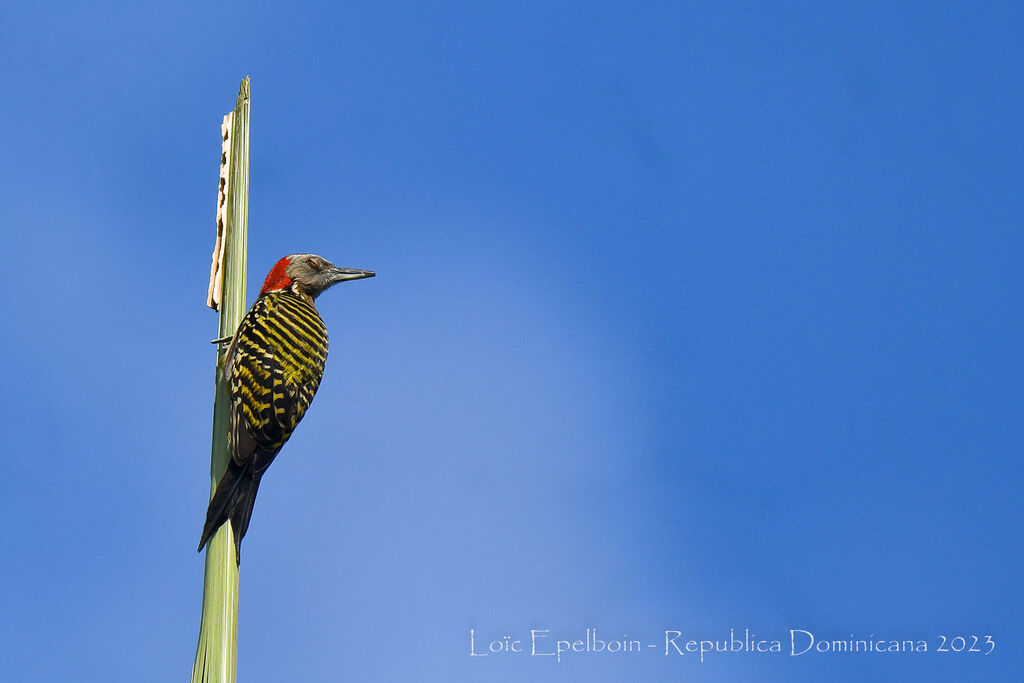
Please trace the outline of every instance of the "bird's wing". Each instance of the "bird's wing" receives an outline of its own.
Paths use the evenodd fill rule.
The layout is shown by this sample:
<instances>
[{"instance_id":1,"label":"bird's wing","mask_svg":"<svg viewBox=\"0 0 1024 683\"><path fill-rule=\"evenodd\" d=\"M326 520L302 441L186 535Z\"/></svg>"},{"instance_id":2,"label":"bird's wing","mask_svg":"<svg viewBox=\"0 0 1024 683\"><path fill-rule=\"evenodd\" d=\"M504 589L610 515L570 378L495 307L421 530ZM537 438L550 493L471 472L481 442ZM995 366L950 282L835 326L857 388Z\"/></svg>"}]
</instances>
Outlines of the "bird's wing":
<instances>
[{"instance_id":1,"label":"bird's wing","mask_svg":"<svg viewBox=\"0 0 1024 683\"><path fill-rule=\"evenodd\" d=\"M284 389L284 372L272 349L251 343L250 339L242 337L232 363L228 389L231 400L231 432L232 458L239 464L246 464L260 452L277 452L287 438L276 415L281 409L288 410L287 399Z\"/></svg>"},{"instance_id":2,"label":"bird's wing","mask_svg":"<svg viewBox=\"0 0 1024 683\"><path fill-rule=\"evenodd\" d=\"M281 303L268 299L254 306L239 327L229 360L226 364L232 408L231 420L232 458L239 464L250 462L251 470L258 473L266 469L288 439L310 405L321 380L325 358L302 343L294 343L293 332L282 328L288 324L272 310ZM288 340L288 347L282 346Z\"/></svg>"},{"instance_id":3,"label":"bird's wing","mask_svg":"<svg viewBox=\"0 0 1024 683\"><path fill-rule=\"evenodd\" d=\"M260 454L259 460L272 459L287 438L273 416L281 406L279 396L283 394L284 372L272 346L266 338L266 331L260 321L266 318L268 302L261 299L256 302L241 322L229 350L224 367L231 407L230 420L230 441L233 460L239 465L254 464L253 460Z\"/></svg>"},{"instance_id":4,"label":"bird's wing","mask_svg":"<svg viewBox=\"0 0 1024 683\"><path fill-rule=\"evenodd\" d=\"M274 395L277 406L275 417L286 434L294 430L310 405L320 384L325 366L328 340L325 326L314 308L296 297L282 296L273 302L277 315L269 316L265 322L269 335L279 340L280 357L283 375L282 396Z\"/></svg>"}]
</instances>

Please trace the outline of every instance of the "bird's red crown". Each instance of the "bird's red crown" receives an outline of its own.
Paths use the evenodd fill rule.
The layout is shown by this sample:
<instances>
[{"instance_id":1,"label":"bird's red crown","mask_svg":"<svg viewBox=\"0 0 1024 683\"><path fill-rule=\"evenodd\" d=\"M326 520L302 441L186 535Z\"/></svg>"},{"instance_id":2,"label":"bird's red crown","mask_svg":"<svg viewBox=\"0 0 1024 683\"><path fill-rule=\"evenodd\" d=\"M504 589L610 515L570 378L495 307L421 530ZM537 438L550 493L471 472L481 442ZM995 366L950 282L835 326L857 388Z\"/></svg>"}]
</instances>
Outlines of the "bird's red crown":
<instances>
[{"instance_id":1,"label":"bird's red crown","mask_svg":"<svg viewBox=\"0 0 1024 683\"><path fill-rule=\"evenodd\" d=\"M272 291L277 291L287 289L292 286L293 281L288 275L286 270L290 264L290 259L287 257L283 257L276 263L267 276L260 294L265 294Z\"/></svg>"}]
</instances>

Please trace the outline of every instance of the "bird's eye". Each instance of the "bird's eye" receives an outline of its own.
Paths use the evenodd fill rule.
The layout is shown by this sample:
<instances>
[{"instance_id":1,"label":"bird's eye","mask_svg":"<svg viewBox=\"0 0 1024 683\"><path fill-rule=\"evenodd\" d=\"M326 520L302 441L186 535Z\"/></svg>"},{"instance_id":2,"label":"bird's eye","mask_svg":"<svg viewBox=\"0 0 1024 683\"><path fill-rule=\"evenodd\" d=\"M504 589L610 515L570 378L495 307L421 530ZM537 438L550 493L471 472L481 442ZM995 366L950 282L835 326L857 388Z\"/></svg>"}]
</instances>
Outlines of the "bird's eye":
<instances>
[{"instance_id":1,"label":"bird's eye","mask_svg":"<svg viewBox=\"0 0 1024 683\"><path fill-rule=\"evenodd\" d=\"M320 263L317 259L311 258L307 260L307 264L314 269L320 270Z\"/></svg>"}]
</instances>

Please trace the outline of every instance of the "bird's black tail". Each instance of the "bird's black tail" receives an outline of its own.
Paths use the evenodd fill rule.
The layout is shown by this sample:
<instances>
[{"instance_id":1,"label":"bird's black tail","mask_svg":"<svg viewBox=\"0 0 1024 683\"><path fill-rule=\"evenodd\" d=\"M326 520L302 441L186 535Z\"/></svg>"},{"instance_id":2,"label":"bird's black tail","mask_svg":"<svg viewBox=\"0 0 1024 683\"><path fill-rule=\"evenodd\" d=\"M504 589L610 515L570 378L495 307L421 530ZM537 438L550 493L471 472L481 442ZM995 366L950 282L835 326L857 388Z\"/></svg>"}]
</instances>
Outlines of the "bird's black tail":
<instances>
[{"instance_id":1,"label":"bird's black tail","mask_svg":"<svg viewBox=\"0 0 1024 683\"><path fill-rule=\"evenodd\" d=\"M236 562L240 564L240 545L248 527L260 481L260 475L252 473L249 468L231 461L220 481L208 508L207 516L198 550L201 551L209 540L225 522L230 520L234 536L236 551Z\"/></svg>"}]
</instances>

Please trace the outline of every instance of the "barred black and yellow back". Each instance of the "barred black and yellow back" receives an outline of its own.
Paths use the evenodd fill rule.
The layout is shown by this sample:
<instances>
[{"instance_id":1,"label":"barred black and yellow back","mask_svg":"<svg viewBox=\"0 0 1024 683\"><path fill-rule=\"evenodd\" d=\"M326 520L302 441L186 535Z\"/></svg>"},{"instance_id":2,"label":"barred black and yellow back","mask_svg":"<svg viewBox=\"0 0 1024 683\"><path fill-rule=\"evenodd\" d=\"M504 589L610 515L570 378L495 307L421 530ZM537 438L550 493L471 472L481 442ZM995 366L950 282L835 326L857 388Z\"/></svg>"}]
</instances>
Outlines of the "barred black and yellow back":
<instances>
[{"instance_id":1,"label":"barred black and yellow back","mask_svg":"<svg viewBox=\"0 0 1024 683\"><path fill-rule=\"evenodd\" d=\"M261 296L243 320L225 367L233 408L231 416L232 434L243 439L242 432L249 431L259 452L276 452L283 446L307 410L321 381L328 350L328 337L326 328L313 304L289 292L276 292ZM270 464L266 461L259 463L258 472Z\"/></svg>"},{"instance_id":2,"label":"barred black and yellow back","mask_svg":"<svg viewBox=\"0 0 1024 683\"><path fill-rule=\"evenodd\" d=\"M336 268L320 257L306 254L289 256L279 262L269 275L260 296L243 319L232 340L224 365L224 372L230 400L230 447L232 458L210 503L199 548L203 547L224 522L230 520L235 536L236 558L240 558L240 543L247 530L261 477L287 441L306 412L320 384L328 351L327 330L313 302L317 295L335 282L374 275L370 271Z\"/></svg>"}]
</instances>

